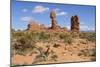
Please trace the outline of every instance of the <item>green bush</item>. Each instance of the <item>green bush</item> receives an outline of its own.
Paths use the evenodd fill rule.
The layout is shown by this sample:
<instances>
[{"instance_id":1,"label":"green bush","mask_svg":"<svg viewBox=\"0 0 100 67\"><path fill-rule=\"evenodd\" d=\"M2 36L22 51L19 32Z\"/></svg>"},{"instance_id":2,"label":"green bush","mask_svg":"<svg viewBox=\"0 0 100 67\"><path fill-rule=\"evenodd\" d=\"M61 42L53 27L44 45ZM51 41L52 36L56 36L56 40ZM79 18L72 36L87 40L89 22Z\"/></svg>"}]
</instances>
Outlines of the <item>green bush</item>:
<instances>
[{"instance_id":1,"label":"green bush","mask_svg":"<svg viewBox=\"0 0 100 67\"><path fill-rule=\"evenodd\" d=\"M71 37L66 37L64 40L65 43L72 44L73 40Z\"/></svg>"},{"instance_id":2,"label":"green bush","mask_svg":"<svg viewBox=\"0 0 100 67\"><path fill-rule=\"evenodd\" d=\"M38 41L47 41L50 37L50 35L43 32L40 33L36 32L38 33L34 32L29 32L25 31L27 32L23 32L19 31L21 32L17 31L19 32L13 32L12 35L12 37L13 35L12 40L13 49L17 50L17 51L20 55L23 51L24 54L24 50L26 53L28 50L32 50L35 46L35 43ZM16 41L13 42L14 39Z\"/></svg>"},{"instance_id":3,"label":"green bush","mask_svg":"<svg viewBox=\"0 0 100 67\"><path fill-rule=\"evenodd\" d=\"M73 42L73 38L72 38L71 34L63 33L59 35L60 39L63 39L65 43L71 44Z\"/></svg>"},{"instance_id":4,"label":"green bush","mask_svg":"<svg viewBox=\"0 0 100 67\"><path fill-rule=\"evenodd\" d=\"M22 32L12 32L12 36L13 38L17 38L24 35L24 33Z\"/></svg>"},{"instance_id":5,"label":"green bush","mask_svg":"<svg viewBox=\"0 0 100 67\"><path fill-rule=\"evenodd\" d=\"M63 38L69 37L69 35L64 33L60 33L62 34L59 34L60 39L65 39Z\"/></svg>"},{"instance_id":6,"label":"green bush","mask_svg":"<svg viewBox=\"0 0 100 67\"><path fill-rule=\"evenodd\" d=\"M42 41L48 41L46 40L50 39L50 34L47 34L43 32L39 34L39 39Z\"/></svg>"},{"instance_id":7,"label":"green bush","mask_svg":"<svg viewBox=\"0 0 100 67\"><path fill-rule=\"evenodd\" d=\"M41 47L37 47L37 51L39 52L37 56L36 54L35 61L31 64L39 63L37 62L47 61L48 55L49 57L49 51L48 53L49 49L46 50L46 51ZM49 47L48 46L48 48L49 48Z\"/></svg>"},{"instance_id":8,"label":"green bush","mask_svg":"<svg viewBox=\"0 0 100 67\"><path fill-rule=\"evenodd\" d=\"M71 38L75 38L79 37L79 33L75 32L72 32L70 35L73 37Z\"/></svg>"},{"instance_id":9,"label":"green bush","mask_svg":"<svg viewBox=\"0 0 100 67\"><path fill-rule=\"evenodd\" d=\"M17 54L22 54L23 55L30 51L31 49L32 51L34 47L35 49L35 43L32 39L32 37L31 33L23 32L17 32L12 35L14 35L13 40L16 39L14 42L12 40L12 47L15 51L16 49ZM20 33L20 37L19 35Z\"/></svg>"}]
</instances>

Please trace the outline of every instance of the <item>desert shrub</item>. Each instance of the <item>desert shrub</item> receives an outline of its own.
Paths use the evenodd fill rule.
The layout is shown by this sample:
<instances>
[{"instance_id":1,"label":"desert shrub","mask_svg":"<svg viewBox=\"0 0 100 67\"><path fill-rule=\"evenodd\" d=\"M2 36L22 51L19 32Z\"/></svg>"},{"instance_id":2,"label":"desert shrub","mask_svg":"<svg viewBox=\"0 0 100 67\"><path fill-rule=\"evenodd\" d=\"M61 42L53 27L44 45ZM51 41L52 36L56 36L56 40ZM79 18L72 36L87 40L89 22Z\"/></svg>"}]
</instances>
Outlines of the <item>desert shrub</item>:
<instances>
[{"instance_id":1,"label":"desert shrub","mask_svg":"<svg viewBox=\"0 0 100 67\"><path fill-rule=\"evenodd\" d=\"M30 40L32 40L33 36L33 33L31 32L25 32L23 36L24 37Z\"/></svg>"},{"instance_id":2,"label":"desert shrub","mask_svg":"<svg viewBox=\"0 0 100 67\"><path fill-rule=\"evenodd\" d=\"M83 39L87 39L88 41L95 42L96 40L96 36L95 32L84 32L80 33L79 37Z\"/></svg>"},{"instance_id":3,"label":"desert shrub","mask_svg":"<svg viewBox=\"0 0 100 67\"><path fill-rule=\"evenodd\" d=\"M14 66L10 66L13 67L19 67L16 65L12 65Z\"/></svg>"},{"instance_id":4,"label":"desert shrub","mask_svg":"<svg viewBox=\"0 0 100 67\"><path fill-rule=\"evenodd\" d=\"M66 37L64 40L65 43L72 44L73 40L71 37Z\"/></svg>"},{"instance_id":5,"label":"desert shrub","mask_svg":"<svg viewBox=\"0 0 100 67\"><path fill-rule=\"evenodd\" d=\"M32 32L31 35L33 40L35 41L39 41L40 33L36 32L38 33Z\"/></svg>"},{"instance_id":6,"label":"desert shrub","mask_svg":"<svg viewBox=\"0 0 100 67\"><path fill-rule=\"evenodd\" d=\"M34 44L34 42L26 37L20 37L22 38L18 39L18 42L22 44L20 45L24 45L21 47L26 48L31 48Z\"/></svg>"},{"instance_id":7,"label":"desert shrub","mask_svg":"<svg viewBox=\"0 0 100 67\"><path fill-rule=\"evenodd\" d=\"M89 43L88 42L88 40L81 40L80 43L85 44Z\"/></svg>"},{"instance_id":8,"label":"desert shrub","mask_svg":"<svg viewBox=\"0 0 100 67\"><path fill-rule=\"evenodd\" d=\"M96 55L96 49L89 49L89 56L91 56L95 57Z\"/></svg>"},{"instance_id":9,"label":"desert shrub","mask_svg":"<svg viewBox=\"0 0 100 67\"><path fill-rule=\"evenodd\" d=\"M75 32L71 32L73 33L70 33L73 39L74 38L79 37L79 33Z\"/></svg>"},{"instance_id":10,"label":"desert shrub","mask_svg":"<svg viewBox=\"0 0 100 67\"><path fill-rule=\"evenodd\" d=\"M38 55L35 57L35 61L32 62L32 64L34 64L40 62L45 61L45 60L44 56L40 55Z\"/></svg>"},{"instance_id":11,"label":"desert shrub","mask_svg":"<svg viewBox=\"0 0 100 67\"><path fill-rule=\"evenodd\" d=\"M78 56L88 56L88 50L87 49L85 50L80 50L80 53L79 51Z\"/></svg>"},{"instance_id":12,"label":"desert shrub","mask_svg":"<svg viewBox=\"0 0 100 67\"><path fill-rule=\"evenodd\" d=\"M80 54L79 52L78 56L84 55L82 56L88 56L95 57L96 55L96 50L94 49L87 49L83 50L80 50Z\"/></svg>"},{"instance_id":13,"label":"desert shrub","mask_svg":"<svg viewBox=\"0 0 100 67\"><path fill-rule=\"evenodd\" d=\"M35 41L46 41L50 38L50 34L49 34L42 32L38 33L40 32L30 32L32 33L28 35L30 36L31 34L32 39Z\"/></svg>"},{"instance_id":14,"label":"desert shrub","mask_svg":"<svg viewBox=\"0 0 100 67\"><path fill-rule=\"evenodd\" d=\"M12 32L12 36L13 38L17 38L24 35L24 33L22 32Z\"/></svg>"},{"instance_id":15,"label":"desert shrub","mask_svg":"<svg viewBox=\"0 0 100 67\"><path fill-rule=\"evenodd\" d=\"M21 43L23 44L24 42L27 43L25 42L30 41L31 44L31 41L38 42L40 41L45 42L51 42L50 38L51 38L50 34L42 32L31 32L27 31L29 32L26 31L24 32L13 32L12 34L12 38L10 39L15 40L15 39L19 41L21 42L19 42L18 43L22 42Z\"/></svg>"},{"instance_id":16,"label":"desert shrub","mask_svg":"<svg viewBox=\"0 0 100 67\"><path fill-rule=\"evenodd\" d=\"M23 55L30 51L31 49L32 51L34 47L35 49L35 42L33 42L31 38L30 39L29 35L24 34L24 35L17 38L15 42L13 42L12 47L12 48L18 52L16 53L21 55L22 54Z\"/></svg>"},{"instance_id":17,"label":"desert shrub","mask_svg":"<svg viewBox=\"0 0 100 67\"><path fill-rule=\"evenodd\" d=\"M56 44L56 42L53 46L53 47L57 48L61 45L60 44Z\"/></svg>"},{"instance_id":18,"label":"desert shrub","mask_svg":"<svg viewBox=\"0 0 100 67\"><path fill-rule=\"evenodd\" d=\"M69 34L63 33L59 35L60 39L63 39L65 43L71 44L73 41L73 39L71 35Z\"/></svg>"},{"instance_id":19,"label":"desert shrub","mask_svg":"<svg viewBox=\"0 0 100 67\"><path fill-rule=\"evenodd\" d=\"M51 60L57 61L58 56L56 55L52 55L51 58Z\"/></svg>"},{"instance_id":20,"label":"desert shrub","mask_svg":"<svg viewBox=\"0 0 100 67\"><path fill-rule=\"evenodd\" d=\"M52 49L50 53L51 54L53 55L55 53Z\"/></svg>"},{"instance_id":21,"label":"desert shrub","mask_svg":"<svg viewBox=\"0 0 100 67\"><path fill-rule=\"evenodd\" d=\"M69 35L65 33L60 33L62 34L59 34L60 39L65 39L63 38L69 37Z\"/></svg>"},{"instance_id":22,"label":"desert shrub","mask_svg":"<svg viewBox=\"0 0 100 67\"><path fill-rule=\"evenodd\" d=\"M93 57L89 60L93 61L96 61L96 57Z\"/></svg>"},{"instance_id":23,"label":"desert shrub","mask_svg":"<svg viewBox=\"0 0 100 67\"><path fill-rule=\"evenodd\" d=\"M46 61L49 55L48 49L46 51L42 47L37 47L37 50L38 50L39 54L35 57L35 61L31 64L38 63L38 62ZM48 48L49 48L49 47Z\"/></svg>"},{"instance_id":24,"label":"desert shrub","mask_svg":"<svg viewBox=\"0 0 100 67\"><path fill-rule=\"evenodd\" d=\"M50 36L49 34L42 32L41 33L37 32L29 32L25 31L27 32L16 32L12 33L13 38L12 36L12 41L13 48L13 49L17 50L17 53L21 54L33 49L35 47L35 43L38 41L45 41L49 40ZM17 41L13 41L13 40L15 40Z\"/></svg>"},{"instance_id":25,"label":"desert shrub","mask_svg":"<svg viewBox=\"0 0 100 67\"><path fill-rule=\"evenodd\" d=\"M46 41L50 38L50 34L47 34L43 32L39 34L39 39L42 41Z\"/></svg>"}]
</instances>

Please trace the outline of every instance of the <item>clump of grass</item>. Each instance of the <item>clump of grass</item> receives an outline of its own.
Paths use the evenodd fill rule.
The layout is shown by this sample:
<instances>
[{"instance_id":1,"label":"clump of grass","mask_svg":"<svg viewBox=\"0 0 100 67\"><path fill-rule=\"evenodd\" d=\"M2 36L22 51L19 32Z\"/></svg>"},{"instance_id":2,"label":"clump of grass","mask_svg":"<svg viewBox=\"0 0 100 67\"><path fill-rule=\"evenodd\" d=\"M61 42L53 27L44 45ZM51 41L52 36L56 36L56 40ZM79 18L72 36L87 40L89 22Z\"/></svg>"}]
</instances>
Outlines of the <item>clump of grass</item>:
<instances>
[{"instance_id":1,"label":"clump of grass","mask_svg":"<svg viewBox=\"0 0 100 67\"><path fill-rule=\"evenodd\" d=\"M71 34L72 38L76 38L79 37L79 33L75 32L72 32Z\"/></svg>"},{"instance_id":2,"label":"clump of grass","mask_svg":"<svg viewBox=\"0 0 100 67\"><path fill-rule=\"evenodd\" d=\"M73 40L71 37L66 37L64 40L65 43L72 44Z\"/></svg>"},{"instance_id":3,"label":"clump of grass","mask_svg":"<svg viewBox=\"0 0 100 67\"><path fill-rule=\"evenodd\" d=\"M80 50L80 54L79 52L78 56L83 56L81 55L85 56L96 57L96 50L94 49L86 49L84 50Z\"/></svg>"},{"instance_id":4,"label":"clump of grass","mask_svg":"<svg viewBox=\"0 0 100 67\"><path fill-rule=\"evenodd\" d=\"M34 62L33 63L33 64L36 63L44 61L47 61L47 59L50 53L49 54L50 47L48 47L46 51L41 47L38 47L37 49L39 53L36 57Z\"/></svg>"},{"instance_id":5,"label":"clump of grass","mask_svg":"<svg viewBox=\"0 0 100 67\"><path fill-rule=\"evenodd\" d=\"M15 41L12 43L12 47L13 49L16 50L17 54L24 55L29 52L30 50L33 50L33 48L35 48L35 42L32 39L31 35L29 33L24 33L24 32L21 34L21 33L20 34L21 34L21 36L15 35L15 36L18 36L18 38L16 38L16 41ZM23 34L23 35L22 34Z\"/></svg>"},{"instance_id":6,"label":"clump of grass","mask_svg":"<svg viewBox=\"0 0 100 67\"><path fill-rule=\"evenodd\" d=\"M97 56L96 55L96 50L94 49L90 49L89 51L89 55L93 57Z\"/></svg>"},{"instance_id":7,"label":"clump of grass","mask_svg":"<svg viewBox=\"0 0 100 67\"><path fill-rule=\"evenodd\" d=\"M96 57L93 57L89 60L93 61L96 61Z\"/></svg>"},{"instance_id":8,"label":"clump of grass","mask_svg":"<svg viewBox=\"0 0 100 67\"><path fill-rule=\"evenodd\" d=\"M60 39L63 39L65 43L72 44L73 40L72 36L70 34L64 33L59 35Z\"/></svg>"},{"instance_id":9,"label":"clump of grass","mask_svg":"<svg viewBox=\"0 0 100 67\"><path fill-rule=\"evenodd\" d=\"M14 66L10 66L13 67L19 67L16 65L12 65Z\"/></svg>"},{"instance_id":10,"label":"clump of grass","mask_svg":"<svg viewBox=\"0 0 100 67\"><path fill-rule=\"evenodd\" d=\"M51 58L51 60L57 61L58 56L56 55L52 55Z\"/></svg>"},{"instance_id":11,"label":"clump of grass","mask_svg":"<svg viewBox=\"0 0 100 67\"><path fill-rule=\"evenodd\" d=\"M60 39L63 39L69 36L70 35L66 33L62 33L60 34L59 35Z\"/></svg>"},{"instance_id":12,"label":"clump of grass","mask_svg":"<svg viewBox=\"0 0 100 67\"><path fill-rule=\"evenodd\" d=\"M88 42L88 40L81 40L80 43L85 44L89 43Z\"/></svg>"},{"instance_id":13,"label":"clump of grass","mask_svg":"<svg viewBox=\"0 0 100 67\"><path fill-rule=\"evenodd\" d=\"M55 53L52 49L50 53L53 55Z\"/></svg>"},{"instance_id":14,"label":"clump of grass","mask_svg":"<svg viewBox=\"0 0 100 67\"><path fill-rule=\"evenodd\" d=\"M35 61L31 64L33 64L47 60L46 59L46 55L45 57L44 51L42 47L41 47L37 48L37 49L39 53L35 58Z\"/></svg>"},{"instance_id":15,"label":"clump of grass","mask_svg":"<svg viewBox=\"0 0 100 67\"><path fill-rule=\"evenodd\" d=\"M32 38L36 41L40 41L45 42L49 40L50 38L50 34L49 34L42 32L39 33L39 32L35 33L32 33L33 37Z\"/></svg>"},{"instance_id":16,"label":"clump of grass","mask_svg":"<svg viewBox=\"0 0 100 67\"><path fill-rule=\"evenodd\" d=\"M50 34L47 34L43 32L39 34L39 39L42 41L48 41L46 40L50 39Z\"/></svg>"},{"instance_id":17,"label":"clump of grass","mask_svg":"<svg viewBox=\"0 0 100 67\"><path fill-rule=\"evenodd\" d=\"M24 31L26 32L22 31L24 32L20 31L16 31L18 32L13 32L12 35L13 36L12 39L12 43L13 47L12 48L17 51L17 54L25 55L23 54L26 53L29 51L33 50L33 47L34 49L36 45L34 44L39 41L45 42L49 40L50 38L50 34L49 34L42 32L38 33L40 32L30 32ZM14 40L15 40L15 41L14 42Z\"/></svg>"}]
</instances>

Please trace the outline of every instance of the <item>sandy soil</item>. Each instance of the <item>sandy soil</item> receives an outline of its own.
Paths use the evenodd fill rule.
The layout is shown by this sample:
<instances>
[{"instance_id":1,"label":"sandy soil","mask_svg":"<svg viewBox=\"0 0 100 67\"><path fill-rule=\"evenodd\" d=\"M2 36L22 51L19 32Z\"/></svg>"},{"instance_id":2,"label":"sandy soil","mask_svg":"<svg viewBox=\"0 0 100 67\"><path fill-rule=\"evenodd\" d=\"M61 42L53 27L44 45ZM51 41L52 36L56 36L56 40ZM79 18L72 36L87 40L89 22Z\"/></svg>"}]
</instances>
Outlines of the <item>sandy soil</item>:
<instances>
[{"instance_id":1,"label":"sandy soil","mask_svg":"<svg viewBox=\"0 0 100 67\"><path fill-rule=\"evenodd\" d=\"M50 49L49 52L52 51L53 51L55 55L57 55L56 61L50 59L50 56L53 54L50 54L47 58L48 60L35 63L32 63L37 60L35 58L37 54L34 54L34 52L31 56L30 54L31 52L24 56L22 55L14 54L14 56L12 58L12 64L15 65L21 65L28 64L26 65L31 64L41 64L56 63L70 62L74 62L87 61L91 61L91 56L87 56L81 55L82 56L77 55L80 53L80 50L93 49L95 49L96 45L95 47L95 43L90 42L86 44L84 44L80 43L81 39L77 39L73 41L76 41L71 44L69 44L65 46L65 43L62 43L58 42L57 44L61 45L60 46L56 48L54 47L53 47L52 43L47 43L39 42L36 44L38 47L42 47L45 51L47 48L45 46L49 44L50 45Z\"/></svg>"}]
</instances>

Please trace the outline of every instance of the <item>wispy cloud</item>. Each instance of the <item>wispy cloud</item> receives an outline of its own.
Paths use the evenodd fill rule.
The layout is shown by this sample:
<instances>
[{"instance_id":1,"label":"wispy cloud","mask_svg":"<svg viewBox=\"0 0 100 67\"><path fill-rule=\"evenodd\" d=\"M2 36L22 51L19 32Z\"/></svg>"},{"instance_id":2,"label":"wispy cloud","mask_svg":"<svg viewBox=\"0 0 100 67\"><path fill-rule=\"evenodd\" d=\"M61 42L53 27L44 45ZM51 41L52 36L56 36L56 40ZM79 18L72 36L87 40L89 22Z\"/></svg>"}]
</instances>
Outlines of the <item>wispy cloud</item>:
<instances>
[{"instance_id":1,"label":"wispy cloud","mask_svg":"<svg viewBox=\"0 0 100 67\"><path fill-rule=\"evenodd\" d=\"M67 29L70 30L70 25L67 25Z\"/></svg>"},{"instance_id":2,"label":"wispy cloud","mask_svg":"<svg viewBox=\"0 0 100 67\"><path fill-rule=\"evenodd\" d=\"M91 30L94 31L95 29L95 27L91 27L86 25L80 25L80 29L83 31L87 31Z\"/></svg>"},{"instance_id":3,"label":"wispy cloud","mask_svg":"<svg viewBox=\"0 0 100 67\"><path fill-rule=\"evenodd\" d=\"M59 12L61 10L58 8L52 9L56 12Z\"/></svg>"},{"instance_id":4,"label":"wispy cloud","mask_svg":"<svg viewBox=\"0 0 100 67\"><path fill-rule=\"evenodd\" d=\"M52 9L57 13L56 15L58 16L62 16L67 15L67 12L64 11L59 8L54 8L56 9Z\"/></svg>"},{"instance_id":5,"label":"wispy cloud","mask_svg":"<svg viewBox=\"0 0 100 67\"><path fill-rule=\"evenodd\" d=\"M25 17L21 17L21 21L28 22L33 19L31 18L33 17L23 16Z\"/></svg>"},{"instance_id":6,"label":"wispy cloud","mask_svg":"<svg viewBox=\"0 0 100 67\"><path fill-rule=\"evenodd\" d=\"M80 29L83 31L94 30L95 30L95 27L94 26L90 26L81 21L80 24Z\"/></svg>"},{"instance_id":7,"label":"wispy cloud","mask_svg":"<svg viewBox=\"0 0 100 67\"><path fill-rule=\"evenodd\" d=\"M21 12L27 12L29 10L25 8L21 10L23 11Z\"/></svg>"},{"instance_id":8,"label":"wispy cloud","mask_svg":"<svg viewBox=\"0 0 100 67\"><path fill-rule=\"evenodd\" d=\"M49 8L47 7L43 7L45 6L37 5L39 6L35 6L32 11L34 13L42 13L49 10Z\"/></svg>"},{"instance_id":9,"label":"wispy cloud","mask_svg":"<svg viewBox=\"0 0 100 67\"><path fill-rule=\"evenodd\" d=\"M68 13L63 11L58 13L57 12L57 16L63 16L67 14Z\"/></svg>"}]
</instances>

